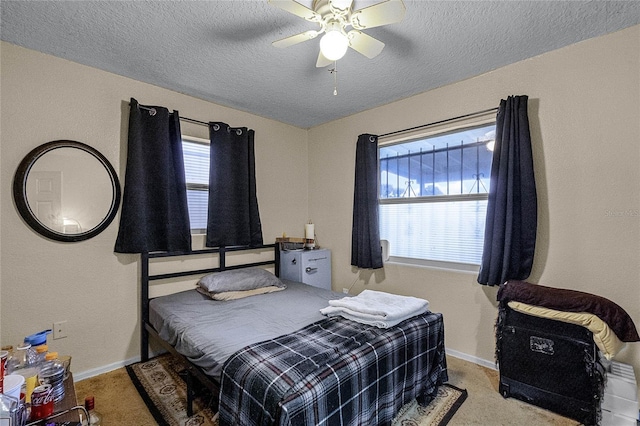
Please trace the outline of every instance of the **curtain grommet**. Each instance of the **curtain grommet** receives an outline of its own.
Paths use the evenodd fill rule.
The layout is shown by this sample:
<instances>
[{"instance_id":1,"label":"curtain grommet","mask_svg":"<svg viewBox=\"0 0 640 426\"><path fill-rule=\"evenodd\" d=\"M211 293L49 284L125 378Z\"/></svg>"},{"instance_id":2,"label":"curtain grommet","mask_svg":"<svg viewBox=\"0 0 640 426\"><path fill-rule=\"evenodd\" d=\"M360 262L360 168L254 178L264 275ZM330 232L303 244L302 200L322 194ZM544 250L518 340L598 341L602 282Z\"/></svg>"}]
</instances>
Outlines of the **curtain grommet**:
<instances>
[{"instance_id":1,"label":"curtain grommet","mask_svg":"<svg viewBox=\"0 0 640 426\"><path fill-rule=\"evenodd\" d=\"M242 129L240 128L233 128L229 126L227 128L227 132L230 134L232 130L236 133L237 137L238 136L242 135Z\"/></svg>"}]
</instances>

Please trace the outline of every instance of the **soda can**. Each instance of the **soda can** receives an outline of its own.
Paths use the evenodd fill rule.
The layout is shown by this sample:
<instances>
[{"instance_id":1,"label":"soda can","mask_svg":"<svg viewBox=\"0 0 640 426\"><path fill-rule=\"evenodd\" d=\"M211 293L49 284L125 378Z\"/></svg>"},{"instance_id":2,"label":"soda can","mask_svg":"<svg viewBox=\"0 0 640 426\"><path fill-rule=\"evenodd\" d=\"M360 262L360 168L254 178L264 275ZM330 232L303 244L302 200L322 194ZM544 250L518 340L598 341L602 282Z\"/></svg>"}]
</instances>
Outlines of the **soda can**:
<instances>
[{"instance_id":1,"label":"soda can","mask_svg":"<svg viewBox=\"0 0 640 426\"><path fill-rule=\"evenodd\" d=\"M52 415L54 411L54 396L52 390L52 385L45 385L37 386L33 391L31 397L31 411L30 420L32 421L44 419Z\"/></svg>"},{"instance_id":2,"label":"soda can","mask_svg":"<svg viewBox=\"0 0 640 426\"><path fill-rule=\"evenodd\" d=\"M0 351L0 393L4 393L4 385L5 367L8 357L8 351Z\"/></svg>"}]
</instances>

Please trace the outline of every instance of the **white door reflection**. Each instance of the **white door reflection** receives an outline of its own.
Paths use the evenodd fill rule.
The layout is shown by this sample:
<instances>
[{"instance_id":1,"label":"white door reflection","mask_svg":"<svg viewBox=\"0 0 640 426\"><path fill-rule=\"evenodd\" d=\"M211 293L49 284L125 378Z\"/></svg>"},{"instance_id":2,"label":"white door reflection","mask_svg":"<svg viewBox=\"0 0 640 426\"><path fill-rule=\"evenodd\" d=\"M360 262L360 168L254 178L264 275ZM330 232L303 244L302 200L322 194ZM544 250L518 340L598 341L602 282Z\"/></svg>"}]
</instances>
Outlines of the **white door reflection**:
<instances>
[{"instance_id":1,"label":"white door reflection","mask_svg":"<svg viewBox=\"0 0 640 426\"><path fill-rule=\"evenodd\" d=\"M30 205L37 219L44 225L57 232L62 232L61 212L62 196L62 171L32 171L27 182L27 192Z\"/></svg>"},{"instance_id":2,"label":"white door reflection","mask_svg":"<svg viewBox=\"0 0 640 426\"><path fill-rule=\"evenodd\" d=\"M29 172L26 184L27 201L31 210L42 225L56 232L67 234L77 234L94 228L102 222L110 210L113 197L113 189L110 176L102 163L93 155L83 150L72 147L61 147L49 151L35 162Z\"/></svg>"}]
</instances>

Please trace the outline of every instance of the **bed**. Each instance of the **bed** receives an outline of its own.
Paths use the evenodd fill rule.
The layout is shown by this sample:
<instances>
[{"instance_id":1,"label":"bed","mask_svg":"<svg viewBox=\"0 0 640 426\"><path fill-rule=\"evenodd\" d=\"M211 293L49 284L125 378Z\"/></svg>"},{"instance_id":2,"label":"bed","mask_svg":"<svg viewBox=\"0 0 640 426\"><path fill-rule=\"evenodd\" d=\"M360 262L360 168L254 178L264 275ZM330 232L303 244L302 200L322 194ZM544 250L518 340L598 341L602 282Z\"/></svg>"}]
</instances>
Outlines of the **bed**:
<instances>
[{"instance_id":1,"label":"bed","mask_svg":"<svg viewBox=\"0 0 640 426\"><path fill-rule=\"evenodd\" d=\"M253 248L239 247L199 250L189 253L143 253L141 260L141 359L149 359L149 338L153 339L181 360L185 367L188 391L187 410L190 416L193 397L193 380L196 379L217 395L220 425L250 425L389 424L402 406L416 398L422 404L428 403L436 393L439 385L447 381L443 318L440 313L425 312L386 330L336 316L328 318L319 313L329 300L346 297L342 294L282 279L286 289L233 300L215 300L194 289L156 297L149 297L151 282L190 276L200 276L235 270L270 267L279 272L279 248L277 244ZM150 274L150 263L179 255L183 259L204 254L218 257L217 267ZM271 259L228 265L229 253L257 251L272 252Z\"/></svg>"}]
</instances>

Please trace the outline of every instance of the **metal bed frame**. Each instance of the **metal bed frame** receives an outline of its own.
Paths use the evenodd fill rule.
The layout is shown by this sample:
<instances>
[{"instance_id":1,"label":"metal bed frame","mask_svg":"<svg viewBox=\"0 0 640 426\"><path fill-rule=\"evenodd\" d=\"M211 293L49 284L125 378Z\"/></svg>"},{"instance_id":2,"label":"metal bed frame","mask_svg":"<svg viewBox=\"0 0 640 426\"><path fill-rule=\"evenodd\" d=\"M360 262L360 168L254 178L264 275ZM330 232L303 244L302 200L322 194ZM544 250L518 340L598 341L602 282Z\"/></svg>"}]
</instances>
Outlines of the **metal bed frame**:
<instances>
[{"instance_id":1,"label":"metal bed frame","mask_svg":"<svg viewBox=\"0 0 640 426\"><path fill-rule=\"evenodd\" d=\"M198 275L202 275L210 273L252 267L274 265L276 277L280 275L280 245L276 243L257 246L237 246L195 250L188 252L147 252L141 254L141 300L140 310L141 320L140 353L142 362L149 360L149 337L155 339L165 349L180 360L185 367L184 376L187 387L187 413L189 417L193 415L192 403L195 397L193 377L195 378L215 395L219 394L219 384L213 379L204 373L202 369L190 362L187 358L176 351L174 347L162 339L149 321L149 286L151 281L161 280ZM178 272L159 274L149 274L150 261L154 259L184 256L202 255L204 254L218 254L219 260L219 266L215 268L188 270ZM250 252L267 248L274 248L274 259L272 260L231 265L227 266L226 261L226 253L237 252Z\"/></svg>"}]
</instances>

